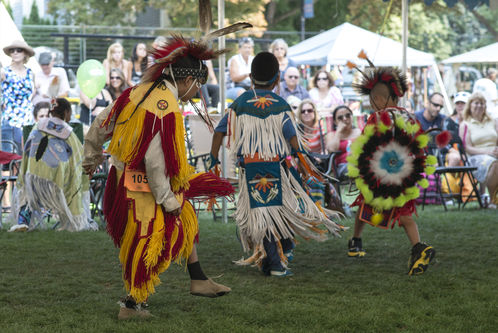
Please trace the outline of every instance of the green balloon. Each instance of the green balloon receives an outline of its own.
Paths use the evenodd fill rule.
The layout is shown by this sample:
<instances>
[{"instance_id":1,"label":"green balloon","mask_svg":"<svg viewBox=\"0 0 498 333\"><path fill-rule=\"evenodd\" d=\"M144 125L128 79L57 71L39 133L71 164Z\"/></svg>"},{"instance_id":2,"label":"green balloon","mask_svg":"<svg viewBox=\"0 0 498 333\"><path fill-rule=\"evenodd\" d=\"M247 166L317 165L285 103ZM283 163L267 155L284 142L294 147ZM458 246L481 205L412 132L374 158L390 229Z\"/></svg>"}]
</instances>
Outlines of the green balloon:
<instances>
[{"instance_id":1,"label":"green balloon","mask_svg":"<svg viewBox=\"0 0 498 333\"><path fill-rule=\"evenodd\" d=\"M106 78L105 71L103 66L98 60L91 59L82 63L79 67L77 71L77 80L81 90L87 97L92 98L96 97L99 93L104 87L106 83Z\"/></svg>"}]
</instances>

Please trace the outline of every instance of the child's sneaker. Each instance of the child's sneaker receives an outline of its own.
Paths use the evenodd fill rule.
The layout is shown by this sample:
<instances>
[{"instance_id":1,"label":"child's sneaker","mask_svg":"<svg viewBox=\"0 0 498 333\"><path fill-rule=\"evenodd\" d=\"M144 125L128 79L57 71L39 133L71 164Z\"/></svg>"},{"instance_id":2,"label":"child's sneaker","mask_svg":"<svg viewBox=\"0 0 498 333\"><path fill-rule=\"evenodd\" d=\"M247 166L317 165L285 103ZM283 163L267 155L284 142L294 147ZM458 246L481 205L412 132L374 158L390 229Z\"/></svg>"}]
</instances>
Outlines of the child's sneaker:
<instances>
[{"instance_id":1,"label":"child's sneaker","mask_svg":"<svg viewBox=\"0 0 498 333\"><path fill-rule=\"evenodd\" d=\"M348 241L348 256L351 257L364 257L366 253L362 248L362 242L361 238L353 238Z\"/></svg>"},{"instance_id":2,"label":"child's sneaker","mask_svg":"<svg viewBox=\"0 0 498 333\"><path fill-rule=\"evenodd\" d=\"M283 254L286 256L288 262L290 263L293 259L294 258L293 251L291 250L288 251Z\"/></svg>"},{"instance_id":3,"label":"child's sneaker","mask_svg":"<svg viewBox=\"0 0 498 333\"><path fill-rule=\"evenodd\" d=\"M276 277L286 277L293 276L293 274L289 269L285 269L283 270L272 270L270 271L270 275Z\"/></svg>"},{"instance_id":4,"label":"child's sneaker","mask_svg":"<svg viewBox=\"0 0 498 333\"><path fill-rule=\"evenodd\" d=\"M412 253L409 262L409 270L408 275L419 275L424 273L427 269L429 264L435 255L435 251L433 247L428 245L424 243L418 243L412 247Z\"/></svg>"},{"instance_id":5,"label":"child's sneaker","mask_svg":"<svg viewBox=\"0 0 498 333\"><path fill-rule=\"evenodd\" d=\"M15 224L17 225L13 225L9 230L9 232L23 232L28 230L28 225L24 224Z\"/></svg>"}]
</instances>

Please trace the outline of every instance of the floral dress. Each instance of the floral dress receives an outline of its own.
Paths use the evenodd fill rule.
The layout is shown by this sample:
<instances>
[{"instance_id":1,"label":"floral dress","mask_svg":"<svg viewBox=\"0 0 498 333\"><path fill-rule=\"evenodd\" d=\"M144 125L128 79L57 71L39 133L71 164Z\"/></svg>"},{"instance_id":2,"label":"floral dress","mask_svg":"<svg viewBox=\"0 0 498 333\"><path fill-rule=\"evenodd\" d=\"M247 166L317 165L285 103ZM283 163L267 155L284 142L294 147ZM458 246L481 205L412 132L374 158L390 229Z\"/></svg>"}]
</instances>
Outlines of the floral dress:
<instances>
[{"instance_id":1,"label":"floral dress","mask_svg":"<svg viewBox=\"0 0 498 333\"><path fill-rule=\"evenodd\" d=\"M8 121L9 126L20 128L31 123L32 123L32 114L33 106L31 101L34 90L34 76L31 69L27 68L26 76L21 77L9 66L5 68L5 79L2 83L2 100L3 114L2 116L3 122Z\"/></svg>"}]
</instances>

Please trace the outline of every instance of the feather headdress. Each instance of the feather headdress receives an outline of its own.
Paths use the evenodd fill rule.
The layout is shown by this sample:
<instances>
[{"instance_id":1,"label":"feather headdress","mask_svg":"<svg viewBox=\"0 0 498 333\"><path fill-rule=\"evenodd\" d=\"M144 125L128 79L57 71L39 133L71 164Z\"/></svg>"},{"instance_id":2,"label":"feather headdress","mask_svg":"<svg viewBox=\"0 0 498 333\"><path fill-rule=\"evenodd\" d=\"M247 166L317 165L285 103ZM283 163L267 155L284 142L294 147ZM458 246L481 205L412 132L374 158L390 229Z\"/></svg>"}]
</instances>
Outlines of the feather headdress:
<instances>
[{"instance_id":1,"label":"feather headdress","mask_svg":"<svg viewBox=\"0 0 498 333\"><path fill-rule=\"evenodd\" d=\"M210 0L199 0L199 27L204 36L198 40L192 39L187 39L180 35L174 34L167 38L167 42L163 45L152 51L151 54L153 61L153 65L148 68L144 74L142 82L153 82L160 78L166 68L175 63L180 59L189 56L202 61L216 58L220 55L229 51L229 49L213 50L210 46L212 40L230 33L233 33L243 29L252 27L251 23L243 22L239 22L213 32L209 32L212 24L212 17ZM198 69L194 69L183 77L191 75L198 78L207 77L207 69L202 66ZM175 71L174 76L181 77Z\"/></svg>"},{"instance_id":2,"label":"feather headdress","mask_svg":"<svg viewBox=\"0 0 498 333\"><path fill-rule=\"evenodd\" d=\"M368 68L362 71L352 62L348 61L347 66L352 69L355 68L362 74L361 82L352 84L353 88L361 95L369 95L376 84L381 83L385 84L388 88L392 97L402 97L408 89L407 79L405 74L402 73L400 69L391 67L383 68L377 68L368 58L365 52L362 49L358 56L358 57L367 61L372 68Z\"/></svg>"}]
</instances>

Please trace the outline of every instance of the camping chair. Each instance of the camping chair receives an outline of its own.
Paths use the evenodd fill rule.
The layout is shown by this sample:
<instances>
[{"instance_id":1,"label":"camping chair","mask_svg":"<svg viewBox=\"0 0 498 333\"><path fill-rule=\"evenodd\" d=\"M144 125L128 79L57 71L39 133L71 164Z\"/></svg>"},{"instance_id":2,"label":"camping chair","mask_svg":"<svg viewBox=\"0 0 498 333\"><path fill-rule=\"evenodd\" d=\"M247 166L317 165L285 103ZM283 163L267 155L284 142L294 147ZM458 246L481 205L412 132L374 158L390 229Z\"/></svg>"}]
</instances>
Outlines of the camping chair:
<instances>
[{"instance_id":1,"label":"camping chair","mask_svg":"<svg viewBox=\"0 0 498 333\"><path fill-rule=\"evenodd\" d=\"M340 192L341 181L337 178L335 157L337 156L337 152L326 153L325 135L323 131L324 122L327 122L327 126L329 126L330 119L319 118L320 142L320 153L308 153L310 159L318 170L323 174L325 186L324 197L325 207L331 209L343 212L343 203ZM337 196L332 193L335 191Z\"/></svg>"},{"instance_id":2,"label":"camping chair","mask_svg":"<svg viewBox=\"0 0 498 333\"><path fill-rule=\"evenodd\" d=\"M15 153L0 151L0 164L2 167L2 173L0 181L0 202L2 201L6 191L8 190L8 185L10 181L13 187L17 180L17 176L20 167L20 163L22 156L18 155L17 145L13 141L9 141L3 140L1 144L8 145L12 147L11 151L15 152ZM2 225L2 218L4 210L7 211L11 208L9 207L3 207L0 211L0 228ZM4 170L8 174L4 175Z\"/></svg>"},{"instance_id":3,"label":"camping chair","mask_svg":"<svg viewBox=\"0 0 498 333\"><path fill-rule=\"evenodd\" d=\"M474 197L478 202L481 209L483 207L478 188L478 183L472 172L478 169L477 167L471 166L465 153L462 147L458 144L458 148L463 165L451 167L445 165L447 149L446 148L440 149L432 142L428 145L428 152L437 157L438 165L434 173L436 189L436 193L428 193L427 189L424 188L422 202L422 210L425 208L426 200L429 196L438 196L445 210L447 210L446 200L452 200L456 199L458 203L458 209L464 208L467 203ZM459 193L452 193L448 178L448 174L459 174ZM472 190L470 194L464 196L462 192L464 179L467 176L472 186ZM441 185L443 180L446 183L449 193L443 193Z\"/></svg>"},{"instance_id":4,"label":"camping chair","mask_svg":"<svg viewBox=\"0 0 498 333\"><path fill-rule=\"evenodd\" d=\"M105 223L103 212L103 199L107 180L109 171L109 154L104 154L105 158L101 165L98 166L90 181L90 185L89 189L90 195L90 208L91 218L95 220L95 216L99 216L100 220Z\"/></svg>"},{"instance_id":5,"label":"camping chair","mask_svg":"<svg viewBox=\"0 0 498 333\"><path fill-rule=\"evenodd\" d=\"M211 149L212 136L213 134L199 116L195 114L191 114L186 116L185 117L185 127L187 135L187 155L189 164L195 167L197 171L209 171L208 169L209 165L207 164ZM228 179L233 186L238 185L238 180L236 174L235 160L227 153L225 157L226 169L226 173L221 177ZM216 127L217 123L221 120L221 114L212 114L210 116L213 122L213 126ZM213 218L215 221L218 217L216 213L216 207L212 207Z\"/></svg>"}]
</instances>

